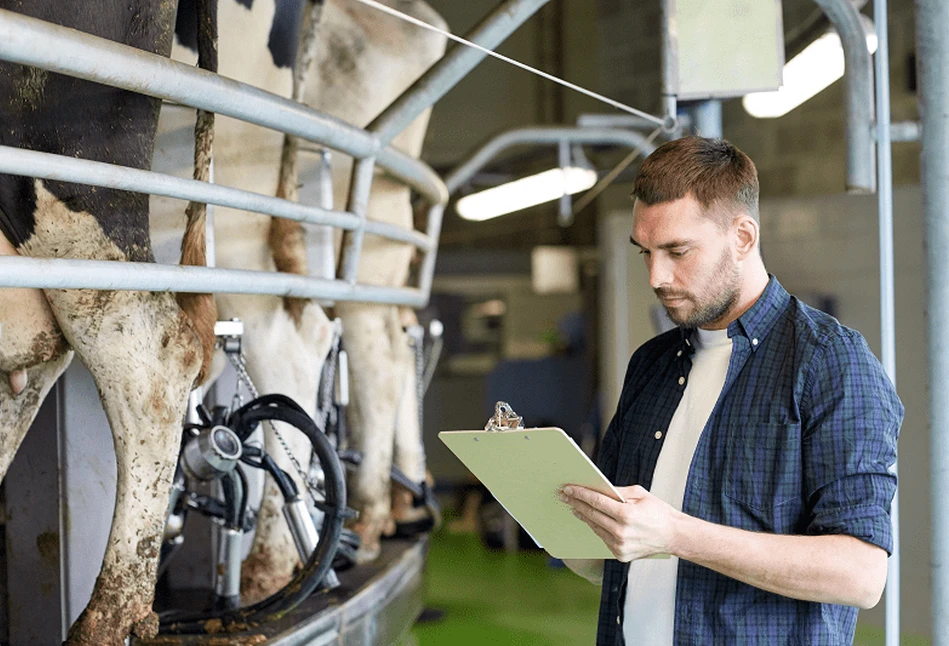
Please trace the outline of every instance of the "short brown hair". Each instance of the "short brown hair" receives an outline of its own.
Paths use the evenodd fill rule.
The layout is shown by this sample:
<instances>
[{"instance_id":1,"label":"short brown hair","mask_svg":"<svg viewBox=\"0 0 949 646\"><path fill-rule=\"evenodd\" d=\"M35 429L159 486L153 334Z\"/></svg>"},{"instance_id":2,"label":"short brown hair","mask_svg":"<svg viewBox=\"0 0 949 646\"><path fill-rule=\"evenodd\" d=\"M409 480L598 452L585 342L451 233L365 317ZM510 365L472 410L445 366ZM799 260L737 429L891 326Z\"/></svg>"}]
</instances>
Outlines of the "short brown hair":
<instances>
[{"instance_id":1,"label":"short brown hair","mask_svg":"<svg viewBox=\"0 0 949 646\"><path fill-rule=\"evenodd\" d=\"M724 139L688 136L665 143L648 156L641 166L631 197L650 205L674 201L690 195L699 202L708 215L715 216L724 227L730 224L737 211L743 211L758 222L759 216L758 207L759 185L755 165L747 155Z\"/></svg>"}]
</instances>

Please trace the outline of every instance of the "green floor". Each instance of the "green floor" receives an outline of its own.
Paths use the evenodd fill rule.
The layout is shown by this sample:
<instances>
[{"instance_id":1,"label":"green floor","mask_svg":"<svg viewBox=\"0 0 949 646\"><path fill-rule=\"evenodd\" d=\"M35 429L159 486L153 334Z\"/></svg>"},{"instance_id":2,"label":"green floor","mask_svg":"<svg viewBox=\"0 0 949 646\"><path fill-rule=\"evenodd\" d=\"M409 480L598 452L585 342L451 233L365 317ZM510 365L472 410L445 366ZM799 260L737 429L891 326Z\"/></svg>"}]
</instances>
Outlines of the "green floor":
<instances>
[{"instance_id":1,"label":"green floor","mask_svg":"<svg viewBox=\"0 0 949 646\"><path fill-rule=\"evenodd\" d=\"M441 620L416 626L401 646L500 644L515 646L572 646L594 643L599 588L578 577L567 569L551 569L543 552L526 552L509 554L487 550L475 534L452 534L442 531L432 539L425 577L427 589L426 606L446 611Z\"/></svg>"},{"instance_id":2,"label":"green floor","mask_svg":"<svg viewBox=\"0 0 949 646\"><path fill-rule=\"evenodd\" d=\"M544 553L535 552L512 554L486 549L476 534L450 534L444 529L432 539L425 575L427 591L426 606L446 612L440 620L416 626L399 646L460 646L490 644L513 646L574 646L594 643L599 589L565 569L551 569ZM855 646L884 646L883 630L867 626L858 626L854 642ZM901 640L902 646L929 646L930 640L904 634Z\"/></svg>"}]
</instances>

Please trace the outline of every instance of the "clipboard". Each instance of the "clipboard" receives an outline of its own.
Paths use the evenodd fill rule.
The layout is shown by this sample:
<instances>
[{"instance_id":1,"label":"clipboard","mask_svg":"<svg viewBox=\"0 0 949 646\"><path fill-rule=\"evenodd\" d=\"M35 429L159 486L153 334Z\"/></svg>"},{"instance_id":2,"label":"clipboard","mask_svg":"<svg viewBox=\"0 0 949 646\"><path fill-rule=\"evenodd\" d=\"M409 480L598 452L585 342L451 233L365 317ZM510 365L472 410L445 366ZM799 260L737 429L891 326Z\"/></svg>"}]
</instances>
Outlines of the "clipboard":
<instances>
[{"instance_id":1,"label":"clipboard","mask_svg":"<svg viewBox=\"0 0 949 646\"><path fill-rule=\"evenodd\" d=\"M606 545L587 525L572 514L570 506L559 499L559 491L564 485L575 484L593 489L622 502L623 498L589 458L564 431L558 428L533 428L512 427L495 430L469 431L442 431L437 436L489 490L503 507L510 513L538 545L556 558L579 559L611 559L615 557Z\"/></svg>"}]
</instances>

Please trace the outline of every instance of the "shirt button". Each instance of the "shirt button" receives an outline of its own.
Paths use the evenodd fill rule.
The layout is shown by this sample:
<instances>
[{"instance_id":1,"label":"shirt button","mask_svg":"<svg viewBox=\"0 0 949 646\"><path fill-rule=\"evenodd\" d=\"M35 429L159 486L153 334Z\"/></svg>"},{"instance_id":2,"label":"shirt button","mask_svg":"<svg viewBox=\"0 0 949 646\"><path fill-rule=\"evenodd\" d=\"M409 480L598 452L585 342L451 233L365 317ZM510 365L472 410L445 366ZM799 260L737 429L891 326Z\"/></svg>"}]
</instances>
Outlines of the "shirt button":
<instances>
[{"instance_id":1,"label":"shirt button","mask_svg":"<svg viewBox=\"0 0 949 646\"><path fill-rule=\"evenodd\" d=\"M676 355L677 357L681 357L682 353L682 352L683 351L679 350Z\"/></svg>"},{"instance_id":2,"label":"shirt button","mask_svg":"<svg viewBox=\"0 0 949 646\"><path fill-rule=\"evenodd\" d=\"M616 619L617 625L621 625L621 619L618 615Z\"/></svg>"},{"instance_id":3,"label":"shirt button","mask_svg":"<svg viewBox=\"0 0 949 646\"><path fill-rule=\"evenodd\" d=\"M752 344L753 346L757 346L758 344L758 340L757 338L753 338L752 340Z\"/></svg>"},{"instance_id":4,"label":"shirt button","mask_svg":"<svg viewBox=\"0 0 949 646\"><path fill-rule=\"evenodd\" d=\"M656 431L654 435L655 439L658 440L662 438L663 433L660 431Z\"/></svg>"},{"instance_id":5,"label":"shirt button","mask_svg":"<svg viewBox=\"0 0 949 646\"><path fill-rule=\"evenodd\" d=\"M685 382L685 377L680 377L678 380L678 384L682 386Z\"/></svg>"}]
</instances>

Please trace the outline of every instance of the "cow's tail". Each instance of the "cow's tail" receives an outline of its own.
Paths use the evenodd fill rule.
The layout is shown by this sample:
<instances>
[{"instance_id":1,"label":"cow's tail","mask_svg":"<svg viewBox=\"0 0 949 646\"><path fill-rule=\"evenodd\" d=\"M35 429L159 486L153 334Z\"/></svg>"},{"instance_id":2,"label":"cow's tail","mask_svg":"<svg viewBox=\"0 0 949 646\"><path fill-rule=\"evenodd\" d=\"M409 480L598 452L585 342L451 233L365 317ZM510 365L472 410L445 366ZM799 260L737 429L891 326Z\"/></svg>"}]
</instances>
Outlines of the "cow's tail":
<instances>
[{"instance_id":1,"label":"cow's tail","mask_svg":"<svg viewBox=\"0 0 949 646\"><path fill-rule=\"evenodd\" d=\"M307 253L304 228L299 222L280 218L272 217L268 240L275 267L278 271L303 275L308 275ZM301 35L294 62L292 100L303 102L307 72L316 54L317 31L322 12L323 0L311 0L309 8L301 25ZM298 138L285 134L282 151L280 170L276 196L293 202L298 200L297 184L298 180ZM295 323L299 326L307 299L284 297L284 307Z\"/></svg>"},{"instance_id":2,"label":"cow's tail","mask_svg":"<svg viewBox=\"0 0 949 646\"><path fill-rule=\"evenodd\" d=\"M179 306L188 317L201 342L203 350L203 361L196 383L203 382L209 370L215 342L214 327L217 317L216 305L212 294L192 294L180 293L176 295ZM207 266L206 239L206 204L191 201L186 209L187 223L182 243L180 265ZM217 72L217 0L197 0L198 22L198 63L201 68ZM195 130L194 178L201 181L209 182L214 126L214 114L198 109Z\"/></svg>"}]
</instances>

